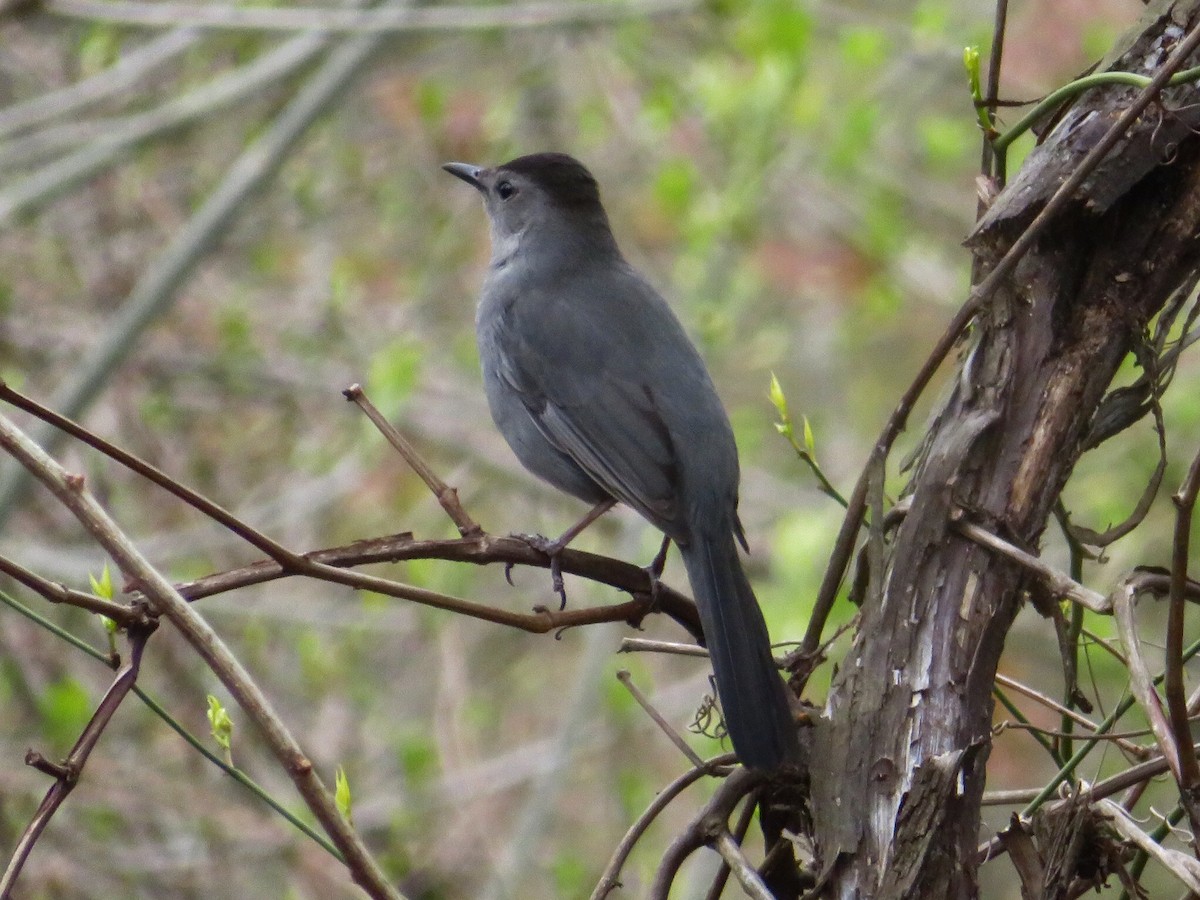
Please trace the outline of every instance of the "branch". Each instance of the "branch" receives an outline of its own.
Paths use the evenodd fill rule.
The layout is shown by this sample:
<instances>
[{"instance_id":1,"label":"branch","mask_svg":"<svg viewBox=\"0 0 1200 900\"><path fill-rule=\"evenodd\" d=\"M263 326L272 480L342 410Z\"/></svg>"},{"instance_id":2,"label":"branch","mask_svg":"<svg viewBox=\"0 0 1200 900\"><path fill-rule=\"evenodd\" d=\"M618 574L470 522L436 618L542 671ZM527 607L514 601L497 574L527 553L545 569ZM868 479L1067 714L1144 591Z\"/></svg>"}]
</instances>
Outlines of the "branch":
<instances>
[{"instance_id":1,"label":"branch","mask_svg":"<svg viewBox=\"0 0 1200 900\"><path fill-rule=\"evenodd\" d=\"M717 774L723 766L730 766L736 764L736 756L730 752L708 760L702 767L693 768L677 778L657 795L652 803L633 824L621 840L591 895L590 900L605 900L611 891L620 886L619 875L625 861L638 841L661 812L687 788L702 778Z\"/></svg>"},{"instance_id":2,"label":"branch","mask_svg":"<svg viewBox=\"0 0 1200 900\"><path fill-rule=\"evenodd\" d=\"M34 846L54 815L75 787L92 751L120 706L136 682L146 641L157 627L156 622L134 628L129 634L130 650L128 661L119 669L113 681L67 757L61 764L51 763L34 750L27 751L25 763L56 778L19 840L8 865L0 880L0 898L8 899Z\"/></svg>"},{"instance_id":3,"label":"branch","mask_svg":"<svg viewBox=\"0 0 1200 900\"><path fill-rule=\"evenodd\" d=\"M1122 807L1110 800L1099 800L1096 806L1121 836L1155 859L1185 885L1193 895L1200 894L1200 863L1180 852L1164 847L1150 838L1130 817Z\"/></svg>"},{"instance_id":4,"label":"branch","mask_svg":"<svg viewBox=\"0 0 1200 900\"><path fill-rule=\"evenodd\" d=\"M374 898L401 898L400 894L393 888L341 813L310 761L271 707L267 698L215 632L159 572L137 550L85 488L82 476L69 474L6 417L0 415L0 446L16 459L66 506L111 556L128 579L136 583L159 614L166 616L218 677L251 720L255 722L270 749L345 858L353 879Z\"/></svg>"},{"instance_id":5,"label":"branch","mask_svg":"<svg viewBox=\"0 0 1200 900\"><path fill-rule=\"evenodd\" d=\"M1190 541L1193 513L1200 489L1200 452L1193 460L1181 487L1173 497L1177 512L1174 533L1165 653L1164 690L1172 730L1176 746L1182 749L1191 745L1191 736L1183 669L1184 634ZM1187 810L1195 835L1194 841L1200 846L1200 770L1195 753L1179 752L1181 800Z\"/></svg>"},{"instance_id":6,"label":"branch","mask_svg":"<svg viewBox=\"0 0 1200 900\"><path fill-rule=\"evenodd\" d=\"M717 835L714 847L728 866L747 895L754 900L775 900L754 868L749 862L738 843L727 829L723 829Z\"/></svg>"},{"instance_id":7,"label":"branch","mask_svg":"<svg viewBox=\"0 0 1200 900\"><path fill-rule=\"evenodd\" d=\"M674 878L683 862L699 847L716 842L722 833L728 833L727 821L739 802L758 787L765 779L761 772L744 769L737 769L729 775L684 831L675 838L665 852L654 881L647 895L652 900L667 900Z\"/></svg>"},{"instance_id":8,"label":"branch","mask_svg":"<svg viewBox=\"0 0 1200 900\"><path fill-rule=\"evenodd\" d=\"M113 602L97 596L68 588L64 585L50 581L1 555L0 557L0 572L10 577L34 591L51 603L74 606L92 613L102 615L112 620L125 630L150 624L151 619L146 615L146 610Z\"/></svg>"},{"instance_id":9,"label":"branch","mask_svg":"<svg viewBox=\"0 0 1200 900\"><path fill-rule=\"evenodd\" d=\"M411 444L380 412L369 399L359 384L354 384L342 392L347 400L355 403L427 486L464 537L474 536L483 532L480 526L473 520L462 506L456 490L446 485L417 452Z\"/></svg>"}]
</instances>

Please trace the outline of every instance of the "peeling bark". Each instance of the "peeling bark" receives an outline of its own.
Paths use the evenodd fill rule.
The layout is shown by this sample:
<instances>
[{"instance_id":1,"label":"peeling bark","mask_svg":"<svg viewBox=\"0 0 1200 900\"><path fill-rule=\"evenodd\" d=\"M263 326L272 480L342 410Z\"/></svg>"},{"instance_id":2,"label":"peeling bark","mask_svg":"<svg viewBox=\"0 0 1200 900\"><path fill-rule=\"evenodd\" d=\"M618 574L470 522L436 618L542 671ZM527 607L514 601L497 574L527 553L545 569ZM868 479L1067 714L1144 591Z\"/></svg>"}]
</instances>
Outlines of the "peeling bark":
<instances>
[{"instance_id":1,"label":"peeling bark","mask_svg":"<svg viewBox=\"0 0 1200 900\"><path fill-rule=\"evenodd\" d=\"M951 519L961 514L1013 542L1036 550L1049 515L1083 449L1092 420L1119 366L1154 315L1176 291L1194 282L1200 259L1200 139L1194 133L1200 111L1191 84L1164 93L1163 106L1144 116L978 315L952 394L933 424L910 484L912 507L887 545L883 567L872 570L859 632L832 688L825 717L815 726L812 809L822 865L833 869L825 897L976 897L976 850L986 761L991 744L992 686L1004 641L1026 588L1023 571L955 533ZM989 271L1138 89L1099 88L1077 99L973 233L968 244ZM1193 27L1200 3L1158 3L1146 16L1114 67L1144 73L1162 61L1184 29Z\"/></svg>"}]
</instances>

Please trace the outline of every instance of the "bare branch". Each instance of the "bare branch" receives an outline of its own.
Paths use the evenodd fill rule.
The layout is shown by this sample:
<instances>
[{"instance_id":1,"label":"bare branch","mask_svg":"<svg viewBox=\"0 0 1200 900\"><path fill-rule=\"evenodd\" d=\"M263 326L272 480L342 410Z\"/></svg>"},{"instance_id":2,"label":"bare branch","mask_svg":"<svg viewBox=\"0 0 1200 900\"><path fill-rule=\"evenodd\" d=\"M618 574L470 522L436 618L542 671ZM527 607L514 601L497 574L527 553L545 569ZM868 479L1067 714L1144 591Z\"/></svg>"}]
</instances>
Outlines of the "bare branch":
<instances>
[{"instance_id":1,"label":"bare branch","mask_svg":"<svg viewBox=\"0 0 1200 900\"><path fill-rule=\"evenodd\" d=\"M701 767L692 769L680 776L656 795L655 799L624 835L591 895L590 900L603 900L620 885L619 874L630 852L659 814L687 788L702 778L720 773L723 766L730 766L736 763L736 757L731 752L710 759Z\"/></svg>"},{"instance_id":2,"label":"bare branch","mask_svg":"<svg viewBox=\"0 0 1200 900\"><path fill-rule=\"evenodd\" d=\"M119 670L83 731L65 760L60 764L51 764L35 751L29 751L26 756L27 764L53 776L56 780L46 794L18 842L7 867L0 879L0 897L8 898L34 846L54 815L74 788L93 750L118 709L135 684L146 642L158 625L152 622L132 629L129 636L130 650L127 661Z\"/></svg>"},{"instance_id":3,"label":"bare branch","mask_svg":"<svg viewBox=\"0 0 1200 900\"><path fill-rule=\"evenodd\" d=\"M641 707L693 765L698 768L704 766L703 762L698 755L654 707L649 700L633 682L629 670L618 670L617 677Z\"/></svg>"},{"instance_id":4,"label":"bare branch","mask_svg":"<svg viewBox=\"0 0 1200 900\"><path fill-rule=\"evenodd\" d=\"M1158 744L1170 766L1173 777L1182 787L1182 773L1180 763L1181 750L1163 710L1161 701L1156 691L1141 651L1141 641L1137 631L1134 616L1135 593L1129 588L1116 592L1114 599L1115 618L1122 641L1126 649L1130 680L1130 689L1146 717Z\"/></svg>"},{"instance_id":5,"label":"bare branch","mask_svg":"<svg viewBox=\"0 0 1200 900\"><path fill-rule=\"evenodd\" d=\"M738 843L728 830L722 830L717 836L714 846L732 872L747 895L755 900L774 900L773 896L746 857Z\"/></svg>"},{"instance_id":6,"label":"bare branch","mask_svg":"<svg viewBox=\"0 0 1200 900\"><path fill-rule=\"evenodd\" d=\"M1200 453L1196 454L1179 491L1172 497L1177 509L1173 544L1164 673L1164 690L1170 722L1176 746L1181 748L1179 759L1179 783L1183 805L1187 811L1195 834L1194 841L1200 842L1200 766L1194 753L1181 751L1192 743L1184 682L1183 661L1188 563L1193 513L1200 488Z\"/></svg>"},{"instance_id":7,"label":"bare branch","mask_svg":"<svg viewBox=\"0 0 1200 900\"><path fill-rule=\"evenodd\" d=\"M145 610L113 602L97 596L72 589L51 581L0 555L0 571L34 591L51 603L71 605L92 613L106 616L124 629L148 625L150 621Z\"/></svg>"},{"instance_id":8,"label":"bare branch","mask_svg":"<svg viewBox=\"0 0 1200 900\"><path fill-rule=\"evenodd\" d=\"M468 514L459 500L457 490L446 485L423 459L412 445L380 412L369 399L359 384L354 384L342 392L346 399L356 404L422 480L430 490L464 537L479 535L483 530Z\"/></svg>"}]
</instances>

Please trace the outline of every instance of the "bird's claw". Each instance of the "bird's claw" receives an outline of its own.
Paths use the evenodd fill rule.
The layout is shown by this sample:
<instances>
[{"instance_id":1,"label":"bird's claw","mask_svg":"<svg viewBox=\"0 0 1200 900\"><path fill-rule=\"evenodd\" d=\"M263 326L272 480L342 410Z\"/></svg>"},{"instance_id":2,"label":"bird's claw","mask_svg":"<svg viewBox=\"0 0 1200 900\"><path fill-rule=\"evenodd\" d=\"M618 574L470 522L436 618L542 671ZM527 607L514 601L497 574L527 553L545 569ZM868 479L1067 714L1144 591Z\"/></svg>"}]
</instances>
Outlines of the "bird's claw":
<instances>
[{"instance_id":1,"label":"bird's claw","mask_svg":"<svg viewBox=\"0 0 1200 900\"><path fill-rule=\"evenodd\" d=\"M650 587L649 593L651 608L657 611L661 585L661 577L665 567L667 555L670 547L670 537L664 537L659 551L649 565L643 568L647 575Z\"/></svg>"},{"instance_id":2,"label":"bird's claw","mask_svg":"<svg viewBox=\"0 0 1200 900\"><path fill-rule=\"evenodd\" d=\"M561 555L566 546L559 540L551 539L539 534L515 534L514 537L524 542L533 549L546 555L549 559L553 591L560 596L560 611L565 609L567 601L561 566Z\"/></svg>"},{"instance_id":3,"label":"bird's claw","mask_svg":"<svg viewBox=\"0 0 1200 900\"><path fill-rule=\"evenodd\" d=\"M647 576L649 584L650 609L654 611L658 611L658 604L661 588L661 571L656 571L653 565L642 567Z\"/></svg>"}]
</instances>

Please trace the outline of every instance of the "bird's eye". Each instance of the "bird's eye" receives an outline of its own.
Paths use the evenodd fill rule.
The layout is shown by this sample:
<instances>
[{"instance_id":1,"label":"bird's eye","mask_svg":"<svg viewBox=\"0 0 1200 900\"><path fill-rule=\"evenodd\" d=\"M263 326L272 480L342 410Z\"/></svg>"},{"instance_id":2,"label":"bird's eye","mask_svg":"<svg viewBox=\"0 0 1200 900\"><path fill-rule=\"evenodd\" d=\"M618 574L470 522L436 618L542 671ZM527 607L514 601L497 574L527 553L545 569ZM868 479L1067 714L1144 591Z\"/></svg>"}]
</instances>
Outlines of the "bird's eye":
<instances>
[{"instance_id":1,"label":"bird's eye","mask_svg":"<svg viewBox=\"0 0 1200 900\"><path fill-rule=\"evenodd\" d=\"M506 180L498 183L496 187L496 192L503 201L508 199L517 193L516 187L510 182Z\"/></svg>"}]
</instances>

